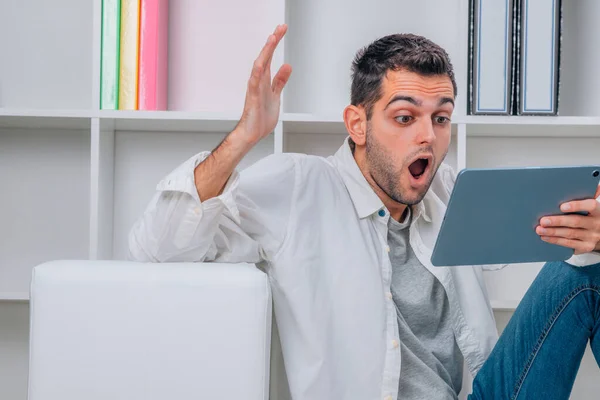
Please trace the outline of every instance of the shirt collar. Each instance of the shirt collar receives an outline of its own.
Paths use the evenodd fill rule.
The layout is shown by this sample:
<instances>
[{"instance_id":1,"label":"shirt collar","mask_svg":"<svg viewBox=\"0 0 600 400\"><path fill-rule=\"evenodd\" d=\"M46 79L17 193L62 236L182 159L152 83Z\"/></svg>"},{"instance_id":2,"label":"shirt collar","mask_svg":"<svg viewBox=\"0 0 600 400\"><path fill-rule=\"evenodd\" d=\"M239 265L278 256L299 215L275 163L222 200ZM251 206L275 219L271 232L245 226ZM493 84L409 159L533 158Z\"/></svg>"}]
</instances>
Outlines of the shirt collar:
<instances>
[{"instance_id":1,"label":"shirt collar","mask_svg":"<svg viewBox=\"0 0 600 400\"><path fill-rule=\"evenodd\" d=\"M368 217L382 209L386 209L380 198L375 193L362 173L355 160L349 142L349 137L346 137L343 144L334 155L334 159L343 181L349 193L355 208L356 212L360 219ZM421 215L426 221L431 222L424 203L422 201L412 207L413 215L413 220L417 220Z\"/></svg>"}]
</instances>

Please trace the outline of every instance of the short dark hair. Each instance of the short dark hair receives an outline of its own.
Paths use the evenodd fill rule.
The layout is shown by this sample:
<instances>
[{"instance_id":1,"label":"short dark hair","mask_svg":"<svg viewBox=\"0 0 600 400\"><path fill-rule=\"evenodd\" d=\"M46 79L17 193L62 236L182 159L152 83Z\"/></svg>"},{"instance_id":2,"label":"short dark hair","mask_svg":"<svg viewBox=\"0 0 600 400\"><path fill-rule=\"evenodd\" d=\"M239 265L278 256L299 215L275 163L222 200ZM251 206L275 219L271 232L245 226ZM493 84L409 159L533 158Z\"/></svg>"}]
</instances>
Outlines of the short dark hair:
<instances>
[{"instance_id":1,"label":"short dark hair","mask_svg":"<svg viewBox=\"0 0 600 400\"><path fill-rule=\"evenodd\" d=\"M455 98L458 92L452 65L448 54L442 47L423 37L413 34L392 34L381 38L360 49L353 60L352 67L351 104L356 106L361 105L366 108L367 120L371 117L373 105L382 97L381 89L383 78L390 69L395 71L404 69L425 76L446 75L451 79Z\"/></svg>"}]
</instances>

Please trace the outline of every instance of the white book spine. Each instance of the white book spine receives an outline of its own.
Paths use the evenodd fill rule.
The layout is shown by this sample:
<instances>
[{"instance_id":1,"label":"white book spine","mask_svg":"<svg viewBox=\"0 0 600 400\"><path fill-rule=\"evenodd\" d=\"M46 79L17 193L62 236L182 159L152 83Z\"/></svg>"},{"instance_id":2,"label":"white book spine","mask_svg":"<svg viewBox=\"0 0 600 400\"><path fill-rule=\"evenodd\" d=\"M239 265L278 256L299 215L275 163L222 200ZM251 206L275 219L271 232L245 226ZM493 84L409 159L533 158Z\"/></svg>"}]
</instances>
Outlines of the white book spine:
<instances>
[{"instance_id":1,"label":"white book spine","mask_svg":"<svg viewBox=\"0 0 600 400\"><path fill-rule=\"evenodd\" d=\"M522 0L521 9L521 41L519 115L556 115L558 111L560 43L561 35L561 0Z\"/></svg>"},{"instance_id":2,"label":"white book spine","mask_svg":"<svg viewBox=\"0 0 600 400\"><path fill-rule=\"evenodd\" d=\"M486 114L507 115L511 114L512 74L513 26L513 0L473 0L471 10L471 37L471 52L472 56L471 65L471 114Z\"/></svg>"}]
</instances>

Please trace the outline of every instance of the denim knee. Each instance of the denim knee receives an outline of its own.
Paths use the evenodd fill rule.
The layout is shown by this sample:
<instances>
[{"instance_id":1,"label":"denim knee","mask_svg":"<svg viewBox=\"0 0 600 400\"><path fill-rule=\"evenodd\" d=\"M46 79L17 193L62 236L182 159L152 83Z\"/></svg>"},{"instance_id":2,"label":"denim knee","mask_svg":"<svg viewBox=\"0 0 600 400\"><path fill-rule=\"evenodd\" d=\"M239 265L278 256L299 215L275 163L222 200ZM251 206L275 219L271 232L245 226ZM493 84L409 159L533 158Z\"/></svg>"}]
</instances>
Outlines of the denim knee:
<instances>
[{"instance_id":1,"label":"denim knee","mask_svg":"<svg viewBox=\"0 0 600 400\"><path fill-rule=\"evenodd\" d=\"M574 265L564 261L553 261L545 264L535 280L534 284L541 285L545 288L554 289L559 292L565 294L577 289L589 288L600 289L600 263L582 267Z\"/></svg>"}]
</instances>

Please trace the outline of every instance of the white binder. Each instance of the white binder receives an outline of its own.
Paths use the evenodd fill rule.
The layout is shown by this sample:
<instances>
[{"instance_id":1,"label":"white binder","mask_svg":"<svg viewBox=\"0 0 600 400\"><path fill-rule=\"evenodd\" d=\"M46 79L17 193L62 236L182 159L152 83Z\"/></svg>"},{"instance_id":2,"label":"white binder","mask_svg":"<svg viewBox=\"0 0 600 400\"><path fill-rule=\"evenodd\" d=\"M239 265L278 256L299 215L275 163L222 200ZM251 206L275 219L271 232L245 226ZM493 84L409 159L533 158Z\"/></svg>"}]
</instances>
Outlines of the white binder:
<instances>
[{"instance_id":1,"label":"white binder","mask_svg":"<svg viewBox=\"0 0 600 400\"><path fill-rule=\"evenodd\" d=\"M521 0L520 18L521 22L520 43L520 67L519 102L518 113L522 115L556 115L558 111L560 51L561 23L561 0Z\"/></svg>"},{"instance_id":2,"label":"white binder","mask_svg":"<svg viewBox=\"0 0 600 400\"><path fill-rule=\"evenodd\" d=\"M470 57L470 114L479 114L511 115L512 111L513 77L514 72L513 55L513 34L514 0L472 0L470 10Z\"/></svg>"}]
</instances>

